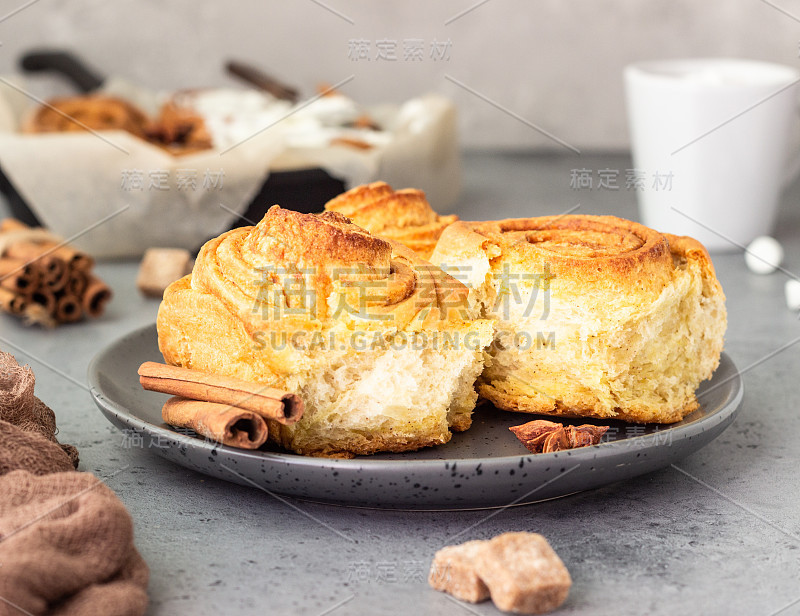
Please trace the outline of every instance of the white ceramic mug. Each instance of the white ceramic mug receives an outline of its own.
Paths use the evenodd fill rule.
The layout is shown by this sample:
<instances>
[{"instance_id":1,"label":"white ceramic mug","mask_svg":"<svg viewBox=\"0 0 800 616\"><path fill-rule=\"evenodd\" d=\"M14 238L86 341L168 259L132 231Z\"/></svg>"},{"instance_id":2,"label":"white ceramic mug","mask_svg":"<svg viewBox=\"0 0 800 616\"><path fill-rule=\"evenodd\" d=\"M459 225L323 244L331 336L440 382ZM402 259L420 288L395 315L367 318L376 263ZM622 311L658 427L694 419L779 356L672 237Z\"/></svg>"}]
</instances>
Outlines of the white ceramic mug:
<instances>
[{"instance_id":1,"label":"white ceramic mug","mask_svg":"<svg viewBox=\"0 0 800 616\"><path fill-rule=\"evenodd\" d=\"M634 167L642 179L637 192L642 223L659 231L692 236L714 251L735 250L757 237L771 232L786 174L790 132L795 111L800 73L791 67L749 60L710 58L643 62L626 66L624 75Z\"/></svg>"}]
</instances>

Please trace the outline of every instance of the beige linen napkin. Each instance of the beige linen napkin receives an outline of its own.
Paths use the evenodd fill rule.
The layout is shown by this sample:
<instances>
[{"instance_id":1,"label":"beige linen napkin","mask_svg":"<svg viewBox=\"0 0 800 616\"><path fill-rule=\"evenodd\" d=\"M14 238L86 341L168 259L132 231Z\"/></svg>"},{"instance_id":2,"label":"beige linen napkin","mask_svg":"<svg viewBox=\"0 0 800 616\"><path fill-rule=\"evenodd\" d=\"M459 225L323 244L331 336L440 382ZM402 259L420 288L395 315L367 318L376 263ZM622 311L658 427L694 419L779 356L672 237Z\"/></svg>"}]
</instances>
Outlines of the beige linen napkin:
<instances>
[{"instance_id":1,"label":"beige linen napkin","mask_svg":"<svg viewBox=\"0 0 800 616\"><path fill-rule=\"evenodd\" d=\"M0 352L0 615L47 614L62 616L141 616L147 607L148 568L134 546L132 520L124 506L110 489L92 474L77 472L78 452L74 447L57 443L54 413L33 394L35 379L29 367L21 367L10 354Z\"/></svg>"}]
</instances>

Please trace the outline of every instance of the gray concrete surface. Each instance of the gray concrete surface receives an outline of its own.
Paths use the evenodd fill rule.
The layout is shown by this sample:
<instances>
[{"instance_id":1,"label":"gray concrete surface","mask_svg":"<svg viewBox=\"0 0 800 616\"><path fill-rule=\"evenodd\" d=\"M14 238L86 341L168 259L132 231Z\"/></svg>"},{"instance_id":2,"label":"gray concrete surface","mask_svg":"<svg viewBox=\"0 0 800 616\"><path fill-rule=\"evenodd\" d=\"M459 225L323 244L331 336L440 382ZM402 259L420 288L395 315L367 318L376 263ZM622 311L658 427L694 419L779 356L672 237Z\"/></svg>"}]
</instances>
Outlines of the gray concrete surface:
<instances>
[{"instance_id":1,"label":"gray concrete surface","mask_svg":"<svg viewBox=\"0 0 800 616\"><path fill-rule=\"evenodd\" d=\"M38 393L57 413L61 439L80 448L82 469L104 478L129 508L135 522L137 545L151 569L149 614L296 614L305 616L395 614L498 614L492 604L463 605L428 588L424 578L434 552L467 526L475 525L458 540L486 538L511 529L544 533L569 568L575 584L560 613L624 616L638 614L800 614L800 497L796 472L800 461L800 344L783 347L800 339L800 320L784 306L784 274L758 276L747 272L741 252L714 256L714 261L728 299L729 325L725 349L744 372L745 400L739 418L717 441L677 465L641 478L546 503L491 512L420 513L354 509L276 499L260 491L204 477L161 460L151 451L130 445L98 412L85 389L85 371L93 354L120 335L154 320L158 302L141 298L133 287L136 263L101 264L98 271L113 287L117 297L100 321L48 331L24 329L9 317L0 317L0 346L35 368ZM633 192L622 190L571 190L570 169L630 168L626 156L539 157L527 155L479 153L465 157L465 189L459 214L468 218L559 213L581 203L580 212L636 216ZM800 183L786 193L776 234L787 250L786 269L800 273Z\"/></svg>"}]
</instances>

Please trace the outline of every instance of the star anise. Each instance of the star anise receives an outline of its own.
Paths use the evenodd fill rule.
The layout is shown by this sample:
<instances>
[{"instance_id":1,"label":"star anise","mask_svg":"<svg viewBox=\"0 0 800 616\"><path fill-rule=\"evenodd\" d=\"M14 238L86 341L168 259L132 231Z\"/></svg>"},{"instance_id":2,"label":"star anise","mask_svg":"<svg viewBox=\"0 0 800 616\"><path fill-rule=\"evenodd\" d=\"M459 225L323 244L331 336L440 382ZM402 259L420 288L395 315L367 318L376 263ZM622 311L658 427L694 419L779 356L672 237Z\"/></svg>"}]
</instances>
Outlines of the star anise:
<instances>
[{"instance_id":1,"label":"star anise","mask_svg":"<svg viewBox=\"0 0 800 616\"><path fill-rule=\"evenodd\" d=\"M517 426L513 426L509 428L531 453L545 453L588 446L599 443L602 437L609 428L608 426L596 426L588 424L577 426L568 425L542 420L536 420Z\"/></svg>"}]
</instances>

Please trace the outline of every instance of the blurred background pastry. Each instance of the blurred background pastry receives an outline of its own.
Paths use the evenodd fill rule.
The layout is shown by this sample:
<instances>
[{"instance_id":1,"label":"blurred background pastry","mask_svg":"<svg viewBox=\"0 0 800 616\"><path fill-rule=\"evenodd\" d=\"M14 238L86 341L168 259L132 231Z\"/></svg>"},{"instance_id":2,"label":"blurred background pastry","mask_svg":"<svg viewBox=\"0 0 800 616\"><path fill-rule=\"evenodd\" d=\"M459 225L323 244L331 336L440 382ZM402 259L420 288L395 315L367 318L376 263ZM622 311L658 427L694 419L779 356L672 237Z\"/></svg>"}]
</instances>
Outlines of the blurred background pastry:
<instances>
[{"instance_id":1,"label":"blurred background pastry","mask_svg":"<svg viewBox=\"0 0 800 616\"><path fill-rule=\"evenodd\" d=\"M147 139L163 147L172 154L178 155L187 154L212 148L213 140L205 120L198 112L185 106L181 106L172 101L169 101L162 106L158 117L148 124Z\"/></svg>"},{"instance_id":2,"label":"blurred background pastry","mask_svg":"<svg viewBox=\"0 0 800 616\"><path fill-rule=\"evenodd\" d=\"M339 89L350 80L301 91L265 80L259 70L234 62L234 75L247 74L250 87L199 87L156 90L118 76L102 77L69 51L31 50L20 57L20 67L28 73L48 73L66 77L86 95L72 98L81 101L115 100L134 117L127 135L79 133L66 139L58 133L85 125L51 110L48 97L25 97L29 85L21 75L0 84L0 190L8 199L12 215L30 225L45 226L66 237L76 236L79 247L99 258L139 257L151 246L170 246L195 252L204 242L227 229L260 220L271 203L304 212L320 212L326 202L353 186L380 179L420 187L439 210L453 206L460 189L460 164L454 103L441 95L427 94L404 101L365 105ZM20 130L25 114L49 121L49 137L34 139ZM84 234L80 232L116 210L126 210L109 222L108 234ZM94 130L118 128L123 118L102 116Z\"/></svg>"},{"instance_id":3,"label":"blurred background pastry","mask_svg":"<svg viewBox=\"0 0 800 616\"><path fill-rule=\"evenodd\" d=\"M374 121L370 121L367 112L353 100L328 86L322 86L318 95L298 103L276 97L269 93L252 89L230 88L206 88L180 91L172 95L164 105L157 123L163 123L166 129L167 138L185 126L201 125L207 145L223 151L247 140L261 131L276 126L289 146L297 148L326 147L334 143L343 143L342 139L370 147L387 141L388 137ZM176 122L178 130L169 130Z\"/></svg>"},{"instance_id":4,"label":"blurred background pastry","mask_svg":"<svg viewBox=\"0 0 800 616\"><path fill-rule=\"evenodd\" d=\"M74 132L89 129L100 131L107 130L124 130L136 136L144 138L148 119L145 113L132 104L117 97L97 95L88 95L51 99L45 104L38 106L29 116L21 127L25 133Z\"/></svg>"}]
</instances>

